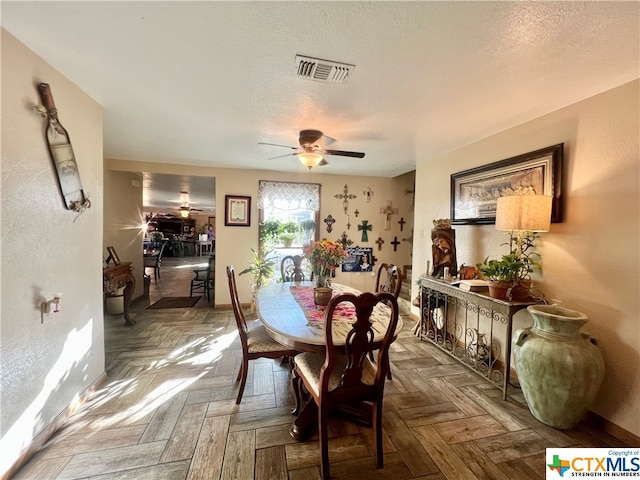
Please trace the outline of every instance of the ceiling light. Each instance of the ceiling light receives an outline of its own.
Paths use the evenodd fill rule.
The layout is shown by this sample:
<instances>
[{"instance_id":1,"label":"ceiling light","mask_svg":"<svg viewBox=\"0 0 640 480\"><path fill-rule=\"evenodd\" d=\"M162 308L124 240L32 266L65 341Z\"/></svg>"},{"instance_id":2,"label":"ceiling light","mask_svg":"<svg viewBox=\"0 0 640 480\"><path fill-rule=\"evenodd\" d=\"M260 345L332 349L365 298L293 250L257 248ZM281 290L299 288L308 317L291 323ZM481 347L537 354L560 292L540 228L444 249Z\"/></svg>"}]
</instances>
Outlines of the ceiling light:
<instances>
[{"instance_id":1,"label":"ceiling light","mask_svg":"<svg viewBox=\"0 0 640 480\"><path fill-rule=\"evenodd\" d=\"M188 218L189 216L190 211L189 207L180 207L180 214L182 218Z\"/></svg>"},{"instance_id":2,"label":"ceiling light","mask_svg":"<svg viewBox=\"0 0 640 480\"><path fill-rule=\"evenodd\" d=\"M323 159L323 155L313 152L303 152L297 154L297 157L302 164L310 169L318 165Z\"/></svg>"}]
</instances>

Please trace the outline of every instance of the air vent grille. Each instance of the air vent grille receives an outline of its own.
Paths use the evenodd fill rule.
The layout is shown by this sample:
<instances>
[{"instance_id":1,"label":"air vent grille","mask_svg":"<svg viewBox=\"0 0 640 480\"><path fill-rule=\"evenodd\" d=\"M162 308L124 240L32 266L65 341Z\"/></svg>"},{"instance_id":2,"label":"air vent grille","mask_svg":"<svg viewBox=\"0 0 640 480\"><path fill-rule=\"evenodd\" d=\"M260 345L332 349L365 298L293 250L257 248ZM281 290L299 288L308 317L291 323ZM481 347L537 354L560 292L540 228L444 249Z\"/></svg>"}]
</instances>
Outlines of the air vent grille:
<instances>
[{"instance_id":1,"label":"air vent grille","mask_svg":"<svg viewBox=\"0 0 640 480\"><path fill-rule=\"evenodd\" d=\"M296 77L312 80L333 83L345 83L355 68L355 65L345 64L343 63L296 55L295 62L294 73Z\"/></svg>"}]
</instances>

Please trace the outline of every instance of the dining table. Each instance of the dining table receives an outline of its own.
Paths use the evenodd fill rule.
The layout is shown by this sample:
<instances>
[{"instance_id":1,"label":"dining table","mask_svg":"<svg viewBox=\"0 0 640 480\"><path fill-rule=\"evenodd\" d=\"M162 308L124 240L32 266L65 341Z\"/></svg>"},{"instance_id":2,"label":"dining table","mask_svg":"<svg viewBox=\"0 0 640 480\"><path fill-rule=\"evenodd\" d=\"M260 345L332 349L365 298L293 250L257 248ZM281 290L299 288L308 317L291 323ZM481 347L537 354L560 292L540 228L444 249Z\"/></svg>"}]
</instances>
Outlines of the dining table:
<instances>
[{"instance_id":1,"label":"dining table","mask_svg":"<svg viewBox=\"0 0 640 480\"><path fill-rule=\"evenodd\" d=\"M256 312L271 337L278 342L300 352L310 352L323 354L326 350L324 320L325 307L315 305L313 298L314 282L282 282L263 286L256 295ZM342 303L334 312L332 323L332 337L335 348L343 348L348 334L355 319L354 307L348 303ZM291 435L294 439L302 441L312 435L316 426L317 408L314 401L309 401L300 412L294 411L297 415L290 430ZM390 307L380 302L374 308L370 318L374 335L374 344L381 344L386 332L390 318ZM352 287L334 282L331 286L334 296L344 293L362 294L362 292ZM349 408L348 413L358 421L367 423L368 413ZM403 330L402 317L399 315L394 338Z\"/></svg>"}]
</instances>

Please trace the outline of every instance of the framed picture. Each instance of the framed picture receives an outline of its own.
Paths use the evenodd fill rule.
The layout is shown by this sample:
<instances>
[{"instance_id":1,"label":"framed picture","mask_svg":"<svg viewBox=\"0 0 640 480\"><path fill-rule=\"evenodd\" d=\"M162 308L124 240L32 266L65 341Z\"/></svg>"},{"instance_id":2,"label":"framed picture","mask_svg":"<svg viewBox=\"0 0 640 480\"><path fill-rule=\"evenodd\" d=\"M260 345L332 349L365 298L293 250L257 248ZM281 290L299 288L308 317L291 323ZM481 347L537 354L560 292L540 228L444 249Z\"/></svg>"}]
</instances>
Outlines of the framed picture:
<instances>
[{"instance_id":1,"label":"framed picture","mask_svg":"<svg viewBox=\"0 0 640 480\"><path fill-rule=\"evenodd\" d=\"M108 264L113 261L114 265L118 265L120 264L120 260L113 246L109 246L108 245L107 250L109 254L105 262Z\"/></svg>"},{"instance_id":2,"label":"framed picture","mask_svg":"<svg viewBox=\"0 0 640 480\"><path fill-rule=\"evenodd\" d=\"M250 226L251 197L247 196L225 195L225 226Z\"/></svg>"},{"instance_id":3,"label":"framed picture","mask_svg":"<svg viewBox=\"0 0 640 480\"><path fill-rule=\"evenodd\" d=\"M373 271L373 248L369 247L349 247L345 249L349 255L342 264L342 271L351 273L360 272L369 272Z\"/></svg>"},{"instance_id":4,"label":"framed picture","mask_svg":"<svg viewBox=\"0 0 640 480\"><path fill-rule=\"evenodd\" d=\"M486 165L463 171L451 175L451 194L450 215L452 224L495 224L497 200L500 197L526 192L553 196L551 221L555 223L562 222L562 187L563 143Z\"/></svg>"}]
</instances>

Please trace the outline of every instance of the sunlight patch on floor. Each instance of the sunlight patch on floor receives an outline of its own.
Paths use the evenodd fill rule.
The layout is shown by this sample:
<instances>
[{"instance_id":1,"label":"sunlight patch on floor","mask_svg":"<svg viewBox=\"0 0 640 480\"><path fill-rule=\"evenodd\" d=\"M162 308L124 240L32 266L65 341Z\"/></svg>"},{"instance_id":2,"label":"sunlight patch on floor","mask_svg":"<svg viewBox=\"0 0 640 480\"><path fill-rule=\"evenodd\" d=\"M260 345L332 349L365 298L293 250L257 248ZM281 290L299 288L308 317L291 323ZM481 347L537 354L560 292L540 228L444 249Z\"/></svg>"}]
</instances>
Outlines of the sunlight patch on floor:
<instances>
[{"instance_id":1,"label":"sunlight patch on floor","mask_svg":"<svg viewBox=\"0 0 640 480\"><path fill-rule=\"evenodd\" d=\"M216 362L222 355L223 351L227 349L231 345L238 335L237 331L236 331L225 334L223 334L214 339L205 350L189 358L178 362L179 365L188 364L195 365L207 365Z\"/></svg>"}]
</instances>

